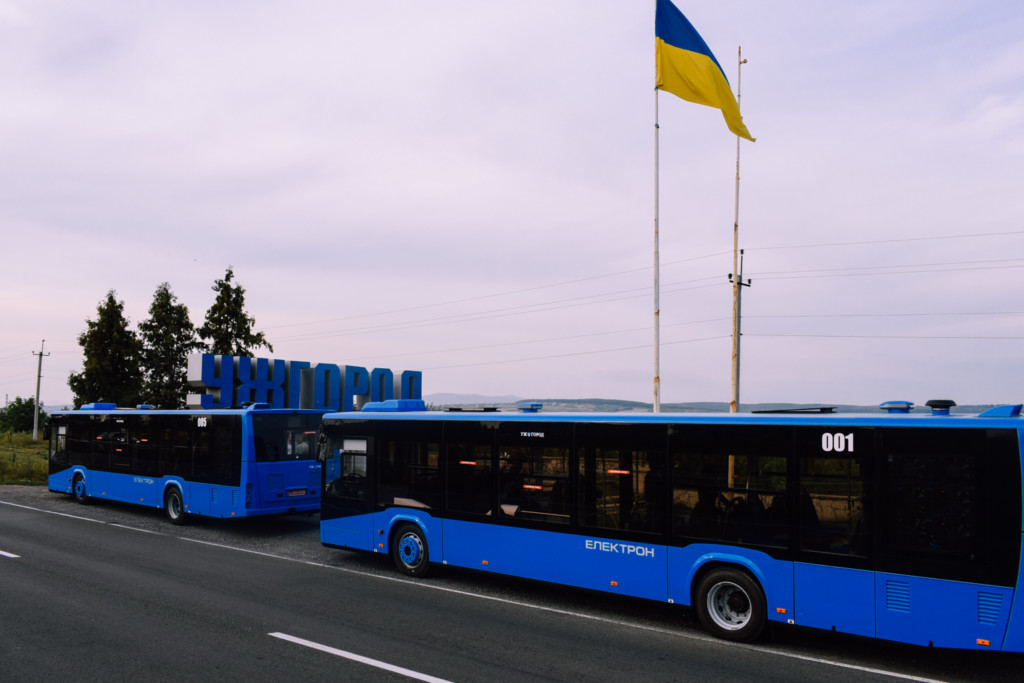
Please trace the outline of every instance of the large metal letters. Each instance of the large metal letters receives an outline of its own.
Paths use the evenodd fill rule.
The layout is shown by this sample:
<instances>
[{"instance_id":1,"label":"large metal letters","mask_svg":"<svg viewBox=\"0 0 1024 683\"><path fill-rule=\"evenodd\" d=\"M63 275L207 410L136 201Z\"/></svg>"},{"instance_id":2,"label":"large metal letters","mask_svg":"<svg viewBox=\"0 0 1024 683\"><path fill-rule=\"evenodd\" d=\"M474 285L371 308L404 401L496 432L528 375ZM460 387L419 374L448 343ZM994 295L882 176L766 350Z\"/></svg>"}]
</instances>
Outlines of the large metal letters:
<instances>
[{"instance_id":1,"label":"large metal letters","mask_svg":"<svg viewBox=\"0 0 1024 683\"><path fill-rule=\"evenodd\" d=\"M187 381L196 393L188 395L188 407L207 409L237 407L250 403L266 403L276 408L305 408L344 411L358 410L368 401L382 401L395 398L406 399L422 399L422 371L404 371L397 378L390 369L376 368L370 371L360 366L321 363L314 365L305 361L292 361L210 354L194 354L188 357Z\"/></svg>"}]
</instances>

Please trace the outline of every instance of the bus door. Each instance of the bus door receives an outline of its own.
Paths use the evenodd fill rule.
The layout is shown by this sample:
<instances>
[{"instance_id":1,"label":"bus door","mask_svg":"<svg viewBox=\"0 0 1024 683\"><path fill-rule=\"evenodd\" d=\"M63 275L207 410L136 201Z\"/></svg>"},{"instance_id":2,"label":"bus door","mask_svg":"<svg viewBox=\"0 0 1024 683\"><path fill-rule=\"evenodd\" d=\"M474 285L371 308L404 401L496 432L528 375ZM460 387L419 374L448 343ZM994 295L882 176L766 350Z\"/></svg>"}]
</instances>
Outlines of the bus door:
<instances>
[{"instance_id":1,"label":"bus door","mask_svg":"<svg viewBox=\"0 0 1024 683\"><path fill-rule=\"evenodd\" d=\"M789 519L796 527L794 576L795 624L866 636L875 637L875 576L869 557L869 520L871 464L874 456L874 428L809 427L797 428L795 441L797 462L796 483L788 497Z\"/></svg>"},{"instance_id":2,"label":"bus door","mask_svg":"<svg viewBox=\"0 0 1024 683\"><path fill-rule=\"evenodd\" d=\"M331 435L320 444L320 457L323 469L323 489L321 503L321 542L335 546L371 551L373 518L370 506L371 501L370 480L367 475L367 457L372 447L373 438L366 436L339 436Z\"/></svg>"}]
</instances>

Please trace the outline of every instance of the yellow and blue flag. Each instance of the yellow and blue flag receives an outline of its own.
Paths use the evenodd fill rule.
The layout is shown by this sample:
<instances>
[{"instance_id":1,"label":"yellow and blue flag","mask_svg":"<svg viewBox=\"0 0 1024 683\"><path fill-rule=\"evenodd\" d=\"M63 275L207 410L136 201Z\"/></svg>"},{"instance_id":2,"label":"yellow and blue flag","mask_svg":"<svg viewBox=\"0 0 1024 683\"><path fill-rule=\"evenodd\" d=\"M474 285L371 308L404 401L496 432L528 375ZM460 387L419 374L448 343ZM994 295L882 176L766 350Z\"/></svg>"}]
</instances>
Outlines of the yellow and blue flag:
<instances>
[{"instance_id":1,"label":"yellow and blue flag","mask_svg":"<svg viewBox=\"0 0 1024 683\"><path fill-rule=\"evenodd\" d=\"M657 88L676 95L684 100L720 109L729 128L735 134L754 141L742 120L737 102L722 68L704 41L691 24L670 0L657 0L656 17L656 46Z\"/></svg>"}]
</instances>

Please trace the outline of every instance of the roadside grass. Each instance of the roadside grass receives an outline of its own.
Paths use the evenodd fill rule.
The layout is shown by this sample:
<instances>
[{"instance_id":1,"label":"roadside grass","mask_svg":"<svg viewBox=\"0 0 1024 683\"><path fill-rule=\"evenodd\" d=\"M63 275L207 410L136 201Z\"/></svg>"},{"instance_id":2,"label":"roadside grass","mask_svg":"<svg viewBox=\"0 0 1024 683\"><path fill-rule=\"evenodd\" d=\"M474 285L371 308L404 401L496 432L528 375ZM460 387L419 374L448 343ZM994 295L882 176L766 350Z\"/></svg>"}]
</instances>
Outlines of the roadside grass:
<instances>
[{"instance_id":1,"label":"roadside grass","mask_svg":"<svg viewBox=\"0 0 1024 683\"><path fill-rule=\"evenodd\" d=\"M38 442L33 442L31 433L0 432L0 484L18 484L43 485L47 484L48 466L48 443L41 438Z\"/></svg>"}]
</instances>

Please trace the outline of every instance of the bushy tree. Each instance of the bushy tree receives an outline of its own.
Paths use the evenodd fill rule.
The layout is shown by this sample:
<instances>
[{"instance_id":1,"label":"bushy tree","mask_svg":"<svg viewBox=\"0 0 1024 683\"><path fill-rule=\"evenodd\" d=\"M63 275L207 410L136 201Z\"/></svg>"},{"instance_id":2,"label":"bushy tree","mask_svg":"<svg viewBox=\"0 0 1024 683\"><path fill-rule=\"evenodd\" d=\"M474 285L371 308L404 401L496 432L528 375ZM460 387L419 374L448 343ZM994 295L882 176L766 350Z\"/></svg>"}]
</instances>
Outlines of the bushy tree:
<instances>
[{"instance_id":1,"label":"bushy tree","mask_svg":"<svg viewBox=\"0 0 1024 683\"><path fill-rule=\"evenodd\" d=\"M149 318L138 325L142 345L141 364L143 370L142 397L145 402L161 408L173 409L185 407L188 390L186 376L188 355L201 350L204 346L197 336L195 328L190 319L187 306L177 303L177 297L171 292L169 283L165 282L158 287L149 310Z\"/></svg>"},{"instance_id":2,"label":"bushy tree","mask_svg":"<svg viewBox=\"0 0 1024 683\"><path fill-rule=\"evenodd\" d=\"M232 284L233 268L229 267L224 278L216 280L212 290L217 293L215 302L206 313L204 324L199 328L198 333L203 340L209 340L208 349L209 353L239 356L250 356L255 349L264 346L272 353L274 348L266 340L264 332L254 332L255 319L246 313L244 298L245 290L238 284Z\"/></svg>"},{"instance_id":3,"label":"bushy tree","mask_svg":"<svg viewBox=\"0 0 1024 683\"><path fill-rule=\"evenodd\" d=\"M98 307L96 321L86 319L87 328L77 339L83 350L83 371L69 375L68 384L74 394L74 404L76 408L86 403L99 401L114 402L120 405L135 406L139 401L142 384L140 362L142 346L137 336L128 326L128 321L123 315L124 303L116 299L116 291L110 290Z\"/></svg>"},{"instance_id":4,"label":"bushy tree","mask_svg":"<svg viewBox=\"0 0 1024 683\"><path fill-rule=\"evenodd\" d=\"M26 400L21 397L17 397L0 411L0 432L32 432L34 423L35 401L32 397ZM40 427L45 423L46 414L40 407L39 418Z\"/></svg>"}]
</instances>

